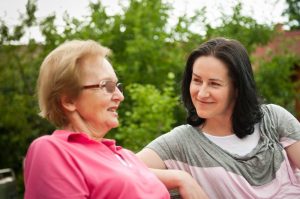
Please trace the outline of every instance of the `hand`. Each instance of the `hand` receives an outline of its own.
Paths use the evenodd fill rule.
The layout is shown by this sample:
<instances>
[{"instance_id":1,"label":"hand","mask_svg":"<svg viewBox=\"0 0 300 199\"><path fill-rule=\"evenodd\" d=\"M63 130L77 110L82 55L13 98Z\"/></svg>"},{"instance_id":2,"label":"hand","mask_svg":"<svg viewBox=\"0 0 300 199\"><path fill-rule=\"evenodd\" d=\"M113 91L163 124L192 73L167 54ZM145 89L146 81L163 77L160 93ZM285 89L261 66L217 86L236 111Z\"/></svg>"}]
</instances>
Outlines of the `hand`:
<instances>
[{"instance_id":1,"label":"hand","mask_svg":"<svg viewBox=\"0 0 300 199\"><path fill-rule=\"evenodd\" d=\"M175 172L178 172L177 175L179 179L179 184L178 189L182 199L209 199L209 198L206 193L205 193L201 187L191 175L184 171L179 170Z\"/></svg>"}]
</instances>

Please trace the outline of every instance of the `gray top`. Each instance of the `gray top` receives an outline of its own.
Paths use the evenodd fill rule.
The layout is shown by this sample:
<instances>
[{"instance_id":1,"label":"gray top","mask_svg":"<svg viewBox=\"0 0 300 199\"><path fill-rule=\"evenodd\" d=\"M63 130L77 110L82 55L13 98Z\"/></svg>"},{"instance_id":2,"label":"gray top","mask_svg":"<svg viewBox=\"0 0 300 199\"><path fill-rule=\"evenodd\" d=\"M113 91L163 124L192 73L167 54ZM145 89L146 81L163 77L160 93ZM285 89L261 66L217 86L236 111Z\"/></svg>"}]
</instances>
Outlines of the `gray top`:
<instances>
[{"instance_id":1,"label":"gray top","mask_svg":"<svg viewBox=\"0 0 300 199\"><path fill-rule=\"evenodd\" d=\"M222 168L227 173L244 178L247 182L245 186L260 186L271 182L276 178L276 174L284 162L288 160L284 148L293 143L300 140L300 123L295 117L283 108L277 105L269 104L271 105L262 105L262 109L264 114L262 121L258 124L260 133L260 139L256 147L248 154L241 156L227 152L209 140L206 136L202 134L201 129L190 125L182 125L175 128L169 132L159 137L146 146L156 152L162 158L168 169L180 169L188 172L198 180L199 184L206 184L203 180L207 181L207 177L210 178L211 173L205 174L206 179L202 179L197 176L197 172L192 172L198 169L203 171L207 168ZM230 178L227 182L230 183ZM224 176L228 177L226 173Z\"/></svg>"}]
</instances>

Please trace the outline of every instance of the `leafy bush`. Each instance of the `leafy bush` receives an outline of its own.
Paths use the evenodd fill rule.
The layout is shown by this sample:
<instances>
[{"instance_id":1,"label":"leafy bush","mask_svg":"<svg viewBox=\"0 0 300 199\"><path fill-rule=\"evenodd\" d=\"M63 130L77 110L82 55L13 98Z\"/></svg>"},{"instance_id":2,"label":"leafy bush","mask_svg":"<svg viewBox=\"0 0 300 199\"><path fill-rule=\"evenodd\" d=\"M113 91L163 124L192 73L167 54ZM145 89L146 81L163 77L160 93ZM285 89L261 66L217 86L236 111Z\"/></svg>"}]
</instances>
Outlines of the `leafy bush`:
<instances>
[{"instance_id":1,"label":"leafy bush","mask_svg":"<svg viewBox=\"0 0 300 199\"><path fill-rule=\"evenodd\" d=\"M282 106L289 110L292 114L296 115L295 104L296 97L300 98L299 93L297 97L296 88L300 82L295 82L293 77L294 77L296 71L296 67L300 65L300 59L295 56L290 54L274 56L271 60L261 60L259 67L255 74L255 76L258 88L265 101L268 103L274 103Z\"/></svg>"},{"instance_id":2,"label":"leafy bush","mask_svg":"<svg viewBox=\"0 0 300 199\"><path fill-rule=\"evenodd\" d=\"M161 134L166 132L171 129L172 125L175 121L174 114L174 109L178 104L178 98L174 96L173 85L173 80L174 76L173 73L169 73L166 85L162 91L158 90L155 86L148 84L144 85L138 84L132 84L126 87L131 103L131 107L126 110L125 114L121 118L121 126L117 130L117 132L114 137L122 143L122 145L132 150L136 151L140 150L143 146Z\"/></svg>"}]
</instances>

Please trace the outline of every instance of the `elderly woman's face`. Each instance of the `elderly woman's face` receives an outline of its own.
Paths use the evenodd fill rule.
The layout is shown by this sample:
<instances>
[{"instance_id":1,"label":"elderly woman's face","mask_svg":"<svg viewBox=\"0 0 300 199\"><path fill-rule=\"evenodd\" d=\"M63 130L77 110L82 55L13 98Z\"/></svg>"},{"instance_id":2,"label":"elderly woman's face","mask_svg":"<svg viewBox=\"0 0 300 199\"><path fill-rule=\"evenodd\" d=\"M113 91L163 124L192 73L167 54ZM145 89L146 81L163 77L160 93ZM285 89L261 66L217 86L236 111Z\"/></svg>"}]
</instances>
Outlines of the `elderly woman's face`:
<instances>
[{"instance_id":1,"label":"elderly woman's face","mask_svg":"<svg viewBox=\"0 0 300 199\"><path fill-rule=\"evenodd\" d=\"M101 83L102 87L95 87L84 89L81 92L75 103L76 110L88 128L98 132L106 132L113 128L117 127L119 125L118 116L117 110L120 104L124 99L124 97L122 93L112 82L118 83L117 77L113 69L111 64L105 59L104 59L99 56L94 56L92 57L88 57L83 61L81 73L81 80L82 86L93 85ZM107 84L107 80L111 84L110 89L105 89L105 84Z\"/></svg>"}]
</instances>

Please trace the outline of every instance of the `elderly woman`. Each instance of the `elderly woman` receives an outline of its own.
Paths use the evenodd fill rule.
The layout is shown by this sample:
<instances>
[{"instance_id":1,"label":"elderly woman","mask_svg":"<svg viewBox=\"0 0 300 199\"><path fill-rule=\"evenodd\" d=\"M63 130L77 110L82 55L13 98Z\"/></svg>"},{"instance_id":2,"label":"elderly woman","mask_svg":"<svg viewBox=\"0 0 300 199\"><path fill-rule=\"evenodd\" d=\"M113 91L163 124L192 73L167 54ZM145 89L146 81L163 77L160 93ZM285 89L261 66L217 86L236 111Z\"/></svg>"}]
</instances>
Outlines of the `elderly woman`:
<instances>
[{"instance_id":1,"label":"elderly woman","mask_svg":"<svg viewBox=\"0 0 300 199\"><path fill-rule=\"evenodd\" d=\"M58 127L51 135L45 135L35 140L30 146L26 155L24 172L25 182L25 198L31 199L40 198L62 198L66 199L93 198L131 198L170 198L168 190L147 168L132 152L115 145L115 141L103 138L109 131L119 125L117 109L124 99L121 86L111 64L106 59L110 50L93 41L81 41L75 40L63 44L51 52L45 59L41 66L37 87L39 106L41 110L40 115Z\"/></svg>"}]
</instances>

